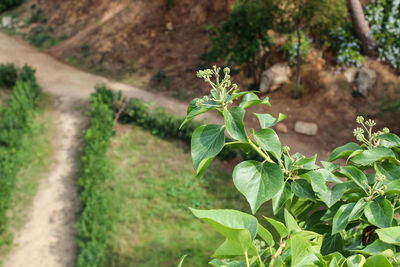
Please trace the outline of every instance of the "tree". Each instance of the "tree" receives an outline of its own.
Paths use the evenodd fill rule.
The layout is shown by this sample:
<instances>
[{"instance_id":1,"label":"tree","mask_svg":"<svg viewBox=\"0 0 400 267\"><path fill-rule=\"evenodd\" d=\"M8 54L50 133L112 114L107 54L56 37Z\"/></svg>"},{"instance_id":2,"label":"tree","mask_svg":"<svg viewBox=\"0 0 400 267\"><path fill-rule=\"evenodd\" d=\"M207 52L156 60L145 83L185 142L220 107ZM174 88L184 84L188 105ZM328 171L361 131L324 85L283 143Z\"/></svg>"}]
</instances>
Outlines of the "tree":
<instances>
[{"instance_id":1,"label":"tree","mask_svg":"<svg viewBox=\"0 0 400 267\"><path fill-rule=\"evenodd\" d=\"M277 10L275 4L275 0L240 0L235 3L231 13L226 21L222 23L220 27L212 26L208 28L209 37L212 43L212 48L207 54L207 58L211 61L223 59L228 66L234 64L238 65L247 64L253 77L253 84L259 84L261 73L264 68L264 64L266 52L271 46L271 40L267 33L274 26L274 16Z\"/></svg>"},{"instance_id":2,"label":"tree","mask_svg":"<svg viewBox=\"0 0 400 267\"><path fill-rule=\"evenodd\" d=\"M347 6L355 32L362 45L362 48L365 55L374 55L373 43L373 39L371 33L368 23L365 18L362 5L359 0L346 0Z\"/></svg>"},{"instance_id":3,"label":"tree","mask_svg":"<svg viewBox=\"0 0 400 267\"><path fill-rule=\"evenodd\" d=\"M294 97L299 97L300 93L302 56L301 55L301 48L304 44L302 43L301 32L302 32L316 36L327 36L330 30L335 28L342 24L345 19L345 6L341 1L331 0L282 0L279 4L278 29L281 33L296 34L297 38L296 65L296 82L294 92Z\"/></svg>"}]
</instances>

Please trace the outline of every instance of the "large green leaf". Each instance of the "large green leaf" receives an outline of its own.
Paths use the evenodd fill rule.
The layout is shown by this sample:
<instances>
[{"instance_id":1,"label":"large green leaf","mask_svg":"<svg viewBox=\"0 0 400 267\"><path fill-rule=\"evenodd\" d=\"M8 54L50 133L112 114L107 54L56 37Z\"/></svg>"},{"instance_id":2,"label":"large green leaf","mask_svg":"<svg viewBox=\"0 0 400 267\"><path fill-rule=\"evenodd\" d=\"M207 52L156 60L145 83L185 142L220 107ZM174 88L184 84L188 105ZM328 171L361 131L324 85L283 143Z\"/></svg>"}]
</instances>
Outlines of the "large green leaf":
<instances>
[{"instance_id":1,"label":"large green leaf","mask_svg":"<svg viewBox=\"0 0 400 267\"><path fill-rule=\"evenodd\" d=\"M386 243L393 244L399 246L400 246L400 226L394 226L396 227L392 227L381 229L376 229L375 231L378 235L380 239L381 240Z\"/></svg>"},{"instance_id":2,"label":"large green leaf","mask_svg":"<svg viewBox=\"0 0 400 267\"><path fill-rule=\"evenodd\" d=\"M329 208L339 200L343 195L346 189L346 185L342 183L338 184L336 184L331 190L326 184L325 179L321 173L319 173L315 172L311 177L311 182L312 188L316 194Z\"/></svg>"},{"instance_id":3,"label":"large green leaf","mask_svg":"<svg viewBox=\"0 0 400 267\"><path fill-rule=\"evenodd\" d=\"M290 184L285 182L282 186L280 190L278 192L272 199L272 206L274 215L275 215L279 212L286 202L286 201L290 199L292 195L291 187Z\"/></svg>"},{"instance_id":4,"label":"large green leaf","mask_svg":"<svg viewBox=\"0 0 400 267\"><path fill-rule=\"evenodd\" d=\"M388 180L392 180L392 181L396 180L400 180L400 167L393 163L390 163L386 162L382 164L377 164L377 169L384 175L385 175Z\"/></svg>"},{"instance_id":5,"label":"large green leaf","mask_svg":"<svg viewBox=\"0 0 400 267\"><path fill-rule=\"evenodd\" d=\"M316 253L310 241L308 240L300 234L301 232L297 233L295 233L289 237L291 252L291 266L294 267L302 267L308 265L312 265L317 262L318 262L318 257L315 255Z\"/></svg>"},{"instance_id":6,"label":"large green leaf","mask_svg":"<svg viewBox=\"0 0 400 267\"><path fill-rule=\"evenodd\" d=\"M387 189L385 191L386 194L400 194L400 179L393 181L388 183L387 185Z\"/></svg>"},{"instance_id":7,"label":"large green leaf","mask_svg":"<svg viewBox=\"0 0 400 267\"><path fill-rule=\"evenodd\" d=\"M313 189L308 181L304 179L297 179L291 183L291 189L294 194L299 197L302 198L313 200L315 199L315 195Z\"/></svg>"},{"instance_id":8,"label":"large green leaf","mask_svg":"<svg viewBox=\"0 0 400 267\"><path fill-rule=\"evenodd\" d=\"M375 255L368 258L363 266L364 267L393 267L393 266L385 256L381 255Z\"/></svg>"},{"instance_id":9,"label":"large green leaf","mask_svg":"<svg viewBox=\"0 0 400 267\"><path fill-rule=\"evenodd\" d=\"M245 111L243 108L239 107L234 107L229 110L225 109L224 108L223 114L225 121L226 128L230 136L236 140L242 141L243 142L247 142L247 136L243 122Z\"/></svg>"},{"instance_id":10,"label":"large green leaf","mask_svg":"<svg viewBox=\"0 0 400 267\"><path fill-rule=\"evenodd\" d=\"M326 255L335 252L342 251L344 247L344 241L341 235L340 234L336 234L334 235L329 235L324 237L321 249L321 253L322 255Z\"/></svg>"},{"instance_id":11,"label":"large green leaf","mask_svg":"<svg viewBox=\"0 0 400 267\"><path fill-rule=\"evenodd\" d=\"M344 230L348 223L348 219L351 213L351 212L355 205L355 203L347 203L349 204L342 205L337 212L333 218L332 229L332 235Z\"/></svg>"},{"instance_id":12,"label":"large green leaf","mask_svg":"<svg viewBox=\"0 0 400 267\"><path fill-rule=\"evenodd\" d=\"M372 149L363 151L352 158L351 161L357 164L364 166L369 165L375 162L387 159L395 158L395 154L394 153L391 149L382 147Z\"/></svg>"},{"instance_id":13,"label":"large green leaf","mask_svg":"<svg viewBox=\"0 0 400 267\"><path fill-rule=\"evenodd\" d=\"M399 146L400 146L400 137L399 137L396 135L391 133L387 133L378 136L375 138L381 140L380 145L389 148Z\"/></svg>"},{"instance_id":14,"label":"large green leaf","mask_svg":"<svg viewBox=\"0 0 400 267\"><path fill-rule=\"evenodd\" d=\"M275 220L276 219L269 218L264 216L264 217L275 229L279 235L281 239L285 238L289 234L288 230L284 224L280 222Z\"/></svg>"},{"instance_id":15,"label":"large green leaf","mask_svg":"<svg viewBox=\"0 0 400 267\"><path fill-rule=\"evenodd\" d=\"M262 114L254 113L254 115L258 118L260 125L262 129L267 128L274 126L278 123L286 118L285 114L279 113L278 118L275 118L269 114Z\"/></svg>"},{"instance_id":16,"label":"large green leaf","mask_svg":"<svg viewBox=\"0 0 400 267\"><path fill-rule=\"evenodd\" d=\"M233 172L233 180L236 187L246 198L250 206L253 213L254 214L262 204L269 200L278 193L281 188L284 181L282 172L280 168L277 164L266 162L262 163L257 161L244 161L236 166Z\"/></svg>"},{"instance_id":17,"label":"large green leaf","mask_svg":"<svg viewBox=\"0 0 400 267\"><path fill-rule=\"evenodd\" d=\"M380 228L384 228L389 227L392 225L393 215L393 208L389 200L385 199L380 203L379 203L375 200L369 202L366 206L364 210L364 213L369 222L374 225Z\"/></svg>"},{"instance_id":18,"label":"large green leaf","mask_svg":"<svg viewBox=\"0 0 400 267\"><path fill-rule=\"evenodd\" d=\"M363 215L364 210L365 206L366 208L367 202L364 198L362 198L358 200L354 207L349 216L349 221L357 220L358 219Z\"/></svg>"},{"instance_id":19,"label":"large green leaf","mask_svg":"<svg viewBox=\"0 0 400 267\"><path fill-rule=\"evenodd\" d=\"M389 251L387 250L391 250L392 252L391 254L393 255L393 251L395 251L395 246L390 244L385 243L378 239L379 240L376 240L371 244L365 247L364 249L360 250L354 250L354 252L369 255L379 255L383 253L385 254Z\"/></svg>"},{"instance_id":20,"label":"large green leaf","mask_svg":"<svg viewBox=\"0 0 400 267\"><path fill-rule=\"evenodd\" d=\"M215 252L214 256L242 256L247 252L251 256L257 255L257 250L253 243L258 230L258 222L256 218L248 214L234 210L199 210L190 208L194 215L208 224L218 232L225 236L226 240Z\"/></svg>"},{"instance_id":21,"label":"large green leaf","mask_svg":"<svg viewBox=\"0 0 400 267\"><path fill-rule=\"evenodd\" d=\"M317 155L312 156L314 157L308 158L307 158L302 155L298 153L292 156L294 157L299 156L300 159L294 163L294 165L293 169L296 170L314 170L319 169L319 166L315 164L317 156Z\"/></svg>"},{"instance_id":22,"label":"large green leaf","mask_svg":"<svg viewBox=\"0 0 400 267\"><path fill-rule=\"evenodd\" d=\"M260 147L266 151L271 152L274 156L278 161L281 157L281 152L282 154L281 148L281 144L278 136L275 132L275 131L269 128L264 128L266 129L262 129L254 134L254 138L257 143Z\"/></svg>"},{"instance_id":23,"label":"large green leaf","mask_svg":"<svg viewBox=\"0 0 400 267\"><path fill-rule=\"evenodd\" d=\"M246 108L260 104L264 104L268 106L270 106L269 98L267 96L265 99L261 100L256 94L252 93L248 93L243 97L242 101L239 106L244 109L246 109Z\"/></svg>"},{"instance_id":24,"label":"large green leaf","mask_svg":"<svg viewBox=\"0 0 400 267\"><path fill-rule=\"evenodd\" d=\"M224 132L225 126L219 125L204 125L197 128L194 132L192 136L191 143L191 151L193 164L197 174L197 176L201 176L201 175L211 162L214 157L221 151L224 146L225 140L225 136Z\"/></svg>"},{"instance_id":25,"label":"large green leaf","mask_svg":"<svg viewBox=\"0 0 400 267\"><path fill-rule=\"evenodd\" d=\"M367 192L367 187L368 181L366 176L362 171L355 167L351 166L345 166L340 169L340 172L348 178L354 181L355 185L356 184L366 192Z\"/></svg>"},{"instance_id":26,"label":"large green leaf","mask_svg":"<svg viewBox=\"0 0 400 267\"><path fill-rule=\"evenodd\" d=\"M329 155L328 161L334 161L340 158L347 157L352 153L357 150L361 149L360 145L357 144L352 142L337 148L333 150L333 151L330 156Z\"/></svg>"},{"instance_id":27,"label":"large green leaf","mask_svg":"<svg viewBox=\"0 0 400 267\"><path fill-rule=\"evenodd\" d=\"M364 256L362 255L352 255L346 259L347 266L350 267L362 267L365 262L366 261Z\"/></svg>"}]
</instances>

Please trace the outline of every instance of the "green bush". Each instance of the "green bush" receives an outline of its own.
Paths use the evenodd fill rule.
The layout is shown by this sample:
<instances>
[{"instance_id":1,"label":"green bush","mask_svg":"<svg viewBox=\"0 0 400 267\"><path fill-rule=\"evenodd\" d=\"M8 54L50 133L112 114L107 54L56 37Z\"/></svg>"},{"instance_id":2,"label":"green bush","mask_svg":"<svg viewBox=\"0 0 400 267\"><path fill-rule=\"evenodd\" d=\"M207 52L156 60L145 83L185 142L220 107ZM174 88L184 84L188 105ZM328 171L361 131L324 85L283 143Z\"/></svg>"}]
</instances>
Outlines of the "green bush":
<instances>
[{"instance_id":1,"label":"green bush","mask_svg":"<svg viewBox=\"0 0 400 267\"><path fill-rule=\"evenodd\" d=\"M8 63L6 64L0 64L0 87L13 87L15 84L18 78L18 73L17 69L13 63Z\"/></svg>"},{"instance_id":2,"label":"green bush","mask_svg":"<svg viewBox=\"0 0 400 267\"><path fill-rule=\"evenodd\" d=\"M98 88L95 93L91 95L90 100L91 107L89 112L90 122L90 128L84 133L85 147L81 159L79 169L80 173L78 182L79 186L79 195L81 202L81 215L77 227L77 232L78 244L80 251L76 261L76 266L83 266L88 267L103 266L105 258L104 251L108 234L111 230L113 223L107 215L108 207L108 202L103 190L103 183L110 175L106 154L108 145L113 132L113 112L107 97L111 96L102 88Z\"/></svg>"},{"instance_id":3,"label":"green bush","mask_svg":"<svg viewBox=\"0 0 400 267\"><path fill-rule=\"evenodd\" d=\"M331 33L332 40L331 45L335 52L336 56L336 60L337 64L342 65L348 65L346 66L354 65L358 67L362 66L364 62L364 58L361 53L361 46L360 41L356 38L353 30L352 25L348 24L339 28L335 31Z\"/></svg>"},{"instance_id":4,"label":"green bush","mask_svg":"<svg viewBox=\"0 0 400 267\"><path fill-rule=\"evenodd\" d=\"M399 266L400 254L400 219L399 215L400 203L400 137L390 132L388 128L376 130L376 123L372 120L366 120L360 116L356 119L358 126L353 133L357 141L346 144L333 150L327 161L321 161L321 166L317 165L317 155L308 158L299 153L292 153L287 146L282 147L279 137L271 127L270 114L256 114L261 130L246 129L243 119L247 108L259 104L270 104L250 92L241 92L230 89L229 68L224 69L225 75L222 80L219 74L219 67L212 70L198 71L197 76L203 79L212 86L210 95L202 99L195 99L189 105L189 112L185 122L207 111L216 110L224 119L225 123L221 125L211 124L199 126L193 133L191 143L192 162L198 177L202 176L217 154L227 145L236 145L245 151L253 150L262 156L263 160L248 160L240 162L235 166L232 175L234 185L247 201L251 209L252 214L230 209L200 210L191 208L192 213L226 238L224 242L217 248L210 263L214 266L241 266L245 267L286 266L327 266L331 267L346 266ZM268 201L272 201L272 208L275 218L255 216L261 206ZM226 142L225 130L234 141ZM235 105L233 100L243 98L239 105Z\"/></svg>"},{"instance_id":5,"label":"green bush","mask_svg":"<svg viewBox=\"0 0 400 267\"><path fill-rule=\"evenodd\" d=\"M1 0L0 5L0 13L11 9L21 4L25 0Z\"/></svg>"},{"instance_id":6,"label":"green bush","mask_svg":"<svg viewBox=\"0 0 400 267\"><path fill-rule=\"evenodd\" d=\"M4 231L7 227L7 210L10 204L10 199L13 189L15 177L22 163L20 159L21 147L23 136L30 132L30 122L38 99L39 89L34 76L30 76L30 79L23 80L21 79L17 80L16 84L13 90L13 94L8 101L7 106L2 115L0 123L0 233ZM25 72L34 73L34 70L27 66L24 66Z\"/></svg>"},{"instance_id":7,"label":"green bush","mask_svg":"<svg viewBox=\"0 0 400 267\"><path fill-rule=\"evenodd\" d=\"M297 34L294 33L289 35L286 41L282 46L282 49L290 64L295 64L297 61L297 55L298 39ZM304 32L301 31L300 34L300 57L302 61L305 60L311 48L311 39L306 36Z\"/></svg>"}]
</instances>

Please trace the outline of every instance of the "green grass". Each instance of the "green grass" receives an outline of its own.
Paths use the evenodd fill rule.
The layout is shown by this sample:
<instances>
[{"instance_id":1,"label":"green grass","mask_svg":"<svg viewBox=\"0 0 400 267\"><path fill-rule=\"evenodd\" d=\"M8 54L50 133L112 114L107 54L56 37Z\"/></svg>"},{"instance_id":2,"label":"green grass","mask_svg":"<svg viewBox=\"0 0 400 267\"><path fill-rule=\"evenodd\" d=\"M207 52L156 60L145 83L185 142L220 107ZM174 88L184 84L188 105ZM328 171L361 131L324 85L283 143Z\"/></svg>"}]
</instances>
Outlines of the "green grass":
<instances>
[{"instance_id":1,"label":"green grass","mask_svg":"<svg viewBox=\"0 0 400 267\"><path fill-rule=\"evenodd\" d=\"M220 171L223 165L217 161L203 179L198 182L194 177L190 155L187 145L180 142L169 142L154 136L148 132L133 126L118 126L117 134L112 139L108 154L111 165L118 168L107 182L105 186L112 210L109 215L111 220L115 220L115 228L110 237L106 253L107 260L105 266L139 266L143 267L158 266L168 267L177 265L181 256L188 253L184 266L206 266L215 248L223 242L223 237L215 231L197 219L189 212L188 207L209 209L214 208L232 208L249 211L246 201L242 198L234 187L230 175ZM264 214L269 215L267 210Z\"/></svg>"},{"instance_id":2,"label":"green grass","mask_svg":"<svg viewBox=\"0 0 400 267\"><path fill-rule=\"evenodd\" d=\"M36 192L40 180L49 169L50 165L49 162L53 149L51 145L51 140L54 134L51 127L52 120L52 116L48 109L48 98L41 101L40 105L42 106L36 114L35 118L32 122L32 132L24 137L22 156L24 163L16 178L15 190L13 192L11 203L8 213L9 223L8 230L0 236L0 259L4 259L7 254L12 249L13 235L17 231L24 225L28 218L28 211ZM46 98L46 96L41 97Z\"/></svg>"}]
</instances>

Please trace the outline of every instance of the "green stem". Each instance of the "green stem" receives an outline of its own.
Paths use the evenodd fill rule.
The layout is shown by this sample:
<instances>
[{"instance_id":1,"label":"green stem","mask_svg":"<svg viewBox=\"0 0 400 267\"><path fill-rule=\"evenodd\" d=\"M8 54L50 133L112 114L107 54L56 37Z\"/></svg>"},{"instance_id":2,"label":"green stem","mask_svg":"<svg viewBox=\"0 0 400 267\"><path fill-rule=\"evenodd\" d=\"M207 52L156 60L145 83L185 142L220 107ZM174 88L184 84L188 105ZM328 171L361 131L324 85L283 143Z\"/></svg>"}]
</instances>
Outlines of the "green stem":
<instances>
[{"instance_id":1,"label":"green stem","mask_svg":"<svg viewBox=\"0 0 400 267\"><path fill-rule=\"evenodd\" d=\"M247 250L245 251L246 265L248 267L250 267L250 265L248 257Z\"/></svg>"},{"instance_id":2,"label":"green stem","mask_svg":"<svg viewBox=\"0 0 400 267\"><path fill-rule=\"evenodd\" d=\"M269 154L267 154L263 152L262 151L257 145L252 142L250 138L248 138L248 141L251 146L267 161L271 163L274 163L268 155Z\"/></svg>"}]
</instances>

